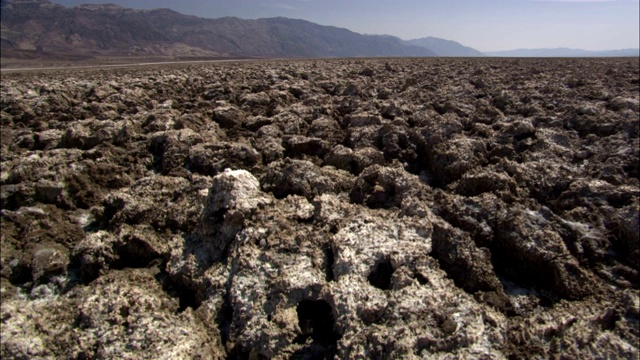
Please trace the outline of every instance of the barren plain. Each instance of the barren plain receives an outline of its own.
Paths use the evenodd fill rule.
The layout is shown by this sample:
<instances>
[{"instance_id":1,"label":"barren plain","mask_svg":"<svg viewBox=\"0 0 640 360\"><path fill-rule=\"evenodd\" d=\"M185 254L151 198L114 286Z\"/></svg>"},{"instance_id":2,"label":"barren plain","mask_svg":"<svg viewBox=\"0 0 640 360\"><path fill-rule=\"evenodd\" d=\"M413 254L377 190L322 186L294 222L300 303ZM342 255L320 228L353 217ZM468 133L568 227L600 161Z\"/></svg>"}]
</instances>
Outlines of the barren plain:
<instances>
[{"instance_id":1,"label":"barren plain","mask_svg":"<svg viewBox=\"0 0 640 360\"><path fill-rule=\"evenodd\" d=\"M1 84L1 358L140 359L324 359L419 359L638 358L640 325L639 268L639 65L638 58L602 59L345 59L161 65L123 68L4 72Z\"/></svg>"}]
</instances>

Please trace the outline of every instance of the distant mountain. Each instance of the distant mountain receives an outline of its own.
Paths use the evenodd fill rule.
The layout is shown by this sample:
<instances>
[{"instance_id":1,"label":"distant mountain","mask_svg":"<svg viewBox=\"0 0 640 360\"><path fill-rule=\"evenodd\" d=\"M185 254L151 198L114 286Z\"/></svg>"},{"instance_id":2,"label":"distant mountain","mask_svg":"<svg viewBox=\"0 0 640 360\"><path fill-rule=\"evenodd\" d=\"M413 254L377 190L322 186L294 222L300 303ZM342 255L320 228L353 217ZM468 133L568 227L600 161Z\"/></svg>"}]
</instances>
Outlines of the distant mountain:
<instances>
[{"instance_id":1,"label":"distant mountain","mask_svg":"<svg viewBox=\"0 0 640 360\"><path fill-rule=\"evenodd\" d=\"M458 42L434 37L423 38L404 41L404 44L426 48L434 52L439 56L448 57L481 57L486 55L484 53L470 47L464 46Z\"/></svg>"},{"instance_id":2,"label":"distant mountain","mask_svg":"<svg viewBox=\"0 0 640 360\"><path fill-rule=\"evenodd\" d=\"M618 50L596 51L591 51L579 49L561 48L554 48L552 49L520 49L504 51L488 52L484 52L487 56L502 57L615 57L636 56L640 56L640 49L626 49Z\"/></svg>"},{"instance_id":3,"label":"distant mountain","mask_svg":"<svg viewBox=\"0 0 640 360\"><path fill-rule=\"evenodd\" d=\"M43 0L1 0L1 48L3 57L35 58L40 57L147 56L171 56L184 58L211 57L242 57L265 58L290 57L366 57L389 56L436 56L433 52L422 47L403 44L399 39L389 36L362 35L342 28L323 26L306 21L283 18L248 20L230 17L215 19L208 19L185 15L168 9L146 10L135 10L113 5L82 5L69 8Z\"/></svg>"}]
</instances>

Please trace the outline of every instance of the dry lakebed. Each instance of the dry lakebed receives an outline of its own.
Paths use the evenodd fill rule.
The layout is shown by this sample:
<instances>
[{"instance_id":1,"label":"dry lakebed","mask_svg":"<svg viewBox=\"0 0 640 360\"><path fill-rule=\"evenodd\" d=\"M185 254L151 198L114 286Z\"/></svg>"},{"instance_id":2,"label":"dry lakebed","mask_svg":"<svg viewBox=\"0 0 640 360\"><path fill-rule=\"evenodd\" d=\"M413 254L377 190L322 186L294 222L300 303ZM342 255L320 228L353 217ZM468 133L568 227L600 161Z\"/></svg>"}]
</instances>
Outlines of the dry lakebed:
<instances>
[{"instance_id":1,"label":"dry lakebed","mask_svg":"<svg viewBox=\"0 0 640 360\"><path fill-rule=\"evenodd\" d=\"M128 359L521 359L638 358L639 315L639 58L593 59L471 59L418 58L254 61L3 72L1 83L1 265L1 358Z\"/></svg>"}]
</instances>

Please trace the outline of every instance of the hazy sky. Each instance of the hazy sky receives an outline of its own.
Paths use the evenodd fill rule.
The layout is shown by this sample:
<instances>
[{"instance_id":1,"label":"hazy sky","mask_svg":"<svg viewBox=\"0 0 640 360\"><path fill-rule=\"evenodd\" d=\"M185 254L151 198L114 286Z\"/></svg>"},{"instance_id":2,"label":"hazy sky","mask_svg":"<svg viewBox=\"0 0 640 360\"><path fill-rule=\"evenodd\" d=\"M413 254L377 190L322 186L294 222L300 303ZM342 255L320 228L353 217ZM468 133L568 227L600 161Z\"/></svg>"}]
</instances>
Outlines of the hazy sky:
<instances>
[{"instance_id":1,"label":"hazy sky","mask_svg":"<svg viewBox=\"0 0 640 360\"><path fill-rule=\"evenodd\" d=\"M234 16L246 19L281 16L308 20L323 25L332 25L367 34L391 34L407 40L420 37L433 36L453 40L482 51L509 50L519 48L543 48L566 47L590 50L603 50L639 47L640 34L639 0L380 0L376 1L354 0L52 0L68 7L84 3L114 3L122 6L142 9L169 8L182 13L210 18Z\"/></svg>"}]
</instances>

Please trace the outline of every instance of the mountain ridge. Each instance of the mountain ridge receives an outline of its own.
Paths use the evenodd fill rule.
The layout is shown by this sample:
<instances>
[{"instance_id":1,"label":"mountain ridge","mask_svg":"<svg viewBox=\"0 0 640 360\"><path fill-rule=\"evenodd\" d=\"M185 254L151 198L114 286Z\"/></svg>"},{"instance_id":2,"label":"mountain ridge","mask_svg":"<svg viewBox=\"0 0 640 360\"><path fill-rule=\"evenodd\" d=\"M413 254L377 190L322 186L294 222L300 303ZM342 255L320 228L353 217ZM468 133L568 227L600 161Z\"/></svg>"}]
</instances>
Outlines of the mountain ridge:
<instances>
[{"instance_id":1,"label":"mountain ridge","mask_svg":"<svg viewBox=\"0 0 640 360\"><path fill-rule=\"evenodd\" d=\"M596 51L562 47L557 48L534 48L530 49L526 48L501 51L485 51L484 54L494 57L623 57L628 56L635 57L640 56L640 49L636 48L605 50L600 50Z\"/></svg>"},{"instance_id":2,"label":"mountain ridge","mask_svg":"<svg viewBox=\"0 0 640 360\"><path fill-rule=\"evenodd\" d=\"M455 41L430 36L426 37L403 41L404 44L418 46L427 48L434 52L439 56L448 57L483 57L487 55L473 48L463 45Z\"/></svg>"},{"instance_id":3,"label":"mountain ridge","mask_svg":"<svg viewBox=\"0 0 640 360\"><path fill-rule=\"evenodd\" d=\"M321 25L305 20L282 17L251 19L228 17L210 19L184 14L165 8L146 10L132 9L113 4L85 4L69 7L53 3L48 0L1 0L1 40L2 58L25 59L83 60L95 58L137 58L144 59L156 57L179 60L224 58L320 58L343 57L421 57L426 56L459 57L601 57L640 56L640 49L630 49L595 51L565 48L519 49L503 51L482 52L454 41L430 36L408 40L391 35L374 35L360 34L345 28Z\"/></svg>"},{"instance_id":4,"label":"mountain ridge","mask_svg":"<svg viewBox=\"0 0 640 360\"><path fill-rule=\"evenodd\" d=\"M43 0L4 0L2 4L2 49L4 55L36 56L40 55L73 54L80 56L131 56L150 55L182 57L263 58L377 57L386 56L417 57L437 55L430 50L416 46L406 45L394 37L359 34L348 29L319 25L308 21L281 17L250 20L231 17L208 19L182 14L169 9L136 10L113 5L82 5L70 8Z\"/></svg>"}]
</instances>

